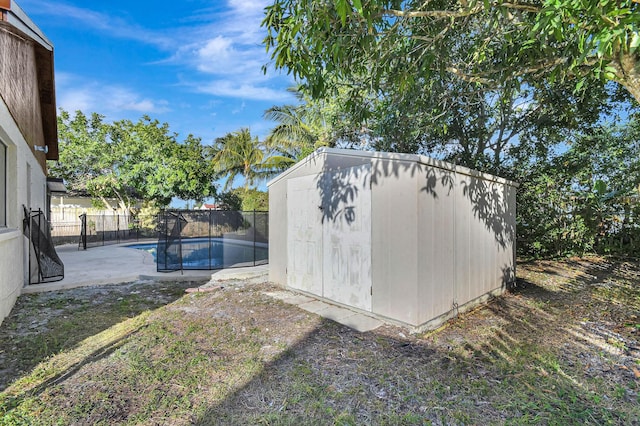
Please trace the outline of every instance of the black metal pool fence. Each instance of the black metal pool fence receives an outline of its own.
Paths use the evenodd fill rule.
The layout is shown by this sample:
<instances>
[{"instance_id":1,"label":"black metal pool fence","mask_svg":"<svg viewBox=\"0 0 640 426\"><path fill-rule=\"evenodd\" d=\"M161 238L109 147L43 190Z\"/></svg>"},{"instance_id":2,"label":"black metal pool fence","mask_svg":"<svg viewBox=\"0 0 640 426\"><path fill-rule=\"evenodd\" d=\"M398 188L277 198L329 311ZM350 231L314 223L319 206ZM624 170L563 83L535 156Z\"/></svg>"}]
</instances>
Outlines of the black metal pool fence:
<instances>
[{"instance_id":1,"label":"black metal pool fence","mask_svg":"<svg viewBox=\"0 0 640 426\"><path fill-rule=\"evenodd\" d=\"M29 264L28 280L29 284L36 284L62 280L64 277L64 264L58 256L53 243L50 232L50 224L42 210L32 210L24 207L23 233L28 238Z\"/></svg>"},{"instance_id":2,"label":"black metal pool fence","mask_svg":"<svg viewBox=\"0 0 640 426\"><path fill-rule=\"evenodd\" d=\"M165 210L158 215L158 239L156 255L158 272L167 272L186 269L207 270L268 264L269 219L268 212L256 211L194 210Z\"/></svg>"},{"instance_id":3,"label":"black metal pool fence","mask_svg":"<svg viewBox=\"0 0 640 426\"><path fill-rule=\"evenodd\" d=\"M146 237L152 238L155 237L155 232L144 236L144 230L141 230L137 220L132 215L121 215L117 214L111 215L93 215L83 214L79 216L80 224L79 249L86 249L91 247L102 246L110 244L117 244L129 241L137 241L141 238Z\"/></svg>"}]
</instances>

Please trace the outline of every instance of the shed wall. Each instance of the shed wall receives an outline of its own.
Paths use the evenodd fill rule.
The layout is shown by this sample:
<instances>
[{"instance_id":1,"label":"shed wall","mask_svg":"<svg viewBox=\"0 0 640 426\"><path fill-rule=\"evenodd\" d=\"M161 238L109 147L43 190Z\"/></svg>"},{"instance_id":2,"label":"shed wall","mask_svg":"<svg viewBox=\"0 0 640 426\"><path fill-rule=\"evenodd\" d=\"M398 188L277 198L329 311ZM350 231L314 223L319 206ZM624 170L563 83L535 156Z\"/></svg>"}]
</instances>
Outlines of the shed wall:
<instances>
[{"instance_id":1,"label":"shed wall","mask_svg":"<svg viewBox=\"0 0 640 426\"><path fill-rule=\"evenodd\" d=\"M418 215L417 232L419 239L417 247L418 257L417 268L418 282L416 299L420 301L420 310L416 321L412 324L421 324L447 312L451 308L454 297L454 281L456 267L455 252L454 216L455 204L453 195L453 173L447 170L421 165L419 178L417 184Z\"/></svg>"},{"instance_id":2,"label":"shed wall","mask_svg":"<svg viewBox=\"0 0 640 426\"><path fill-rule=\"evenodd\" d=\"M299 262L331 263L326 250L322 255L306 256L298 250L287 246L287 235L290 231L287 216L287 204L300 201L287 198L287 187L291 188L291 181L298 179L297 187L308 187L313 181L318 191L304 198L339 211L350 204L357 205L358 191L350 195L351 187L338 182L327 186L326 179L335 180L336 171L360 165L371 169L371 310L374 314L415 327L437 323L466 305L503 290L515 278L515 186L501 179L433 160L417 160L418 156L356 154L352 152L344 155L335 150L318 152L270 184L270 280L287 286L287 256L296 256ZM325 292L317 289L309 292L321 295ZM314 216L310 209L305 221Z\"/></svg>"},{"instance_id":3,"label":"shed wall","mask_svg":"<svg viewBox=\"0 0 640 426\"><path fill-rule=\"evenodd\" d=\"M318 189L318 200L324 204L334 204L338 209L340 204L338 198L333 198L333 194L329 192L322 192L320 178L323 173L332 170L337 170L370 163L369 159L352 156L328 156L323 152L315 152L300 163L296 165L295 169L288 171L285 178L279 179L269 185L270 238L269 245L269 278L273 283L287 284L287 255L288 249L287 238L289 227L287 219L288 204L287 193L287 181L304 176L315 176L314 184Z\"/></svg>"},{"instance_id":4,"label":"shed wall","mask_svg":"<svg viewBox=\"0 0 640 426\"><path fill-rule=\"evenodd\" d=\"M416 162L383 159L374 159L372 185L372 278L373 284L372 307L373 313L414 325L418 318L418 307L416 283L418 279L416 265L418 261L418 235L416 231L418 210L416 195Z\"/></svg>"},{"instance_id":5,"label":"shed wall","mask_svg":"<svg viewBox=\"0 0 640 426\"><path fill-rule=\"evenodd\" d=\"M425 167L423 171L425 185L419 188L418 195L420 216L418 226L419 241L418 248L420 260L418 264L418 298L420 302L420 312L417 324L424 324L450 312L454 313L459 308L490 293L501 292L515 277L514 243L515 239L515 189L510 185L444 169Z\"/></svg>"}]
</instances>

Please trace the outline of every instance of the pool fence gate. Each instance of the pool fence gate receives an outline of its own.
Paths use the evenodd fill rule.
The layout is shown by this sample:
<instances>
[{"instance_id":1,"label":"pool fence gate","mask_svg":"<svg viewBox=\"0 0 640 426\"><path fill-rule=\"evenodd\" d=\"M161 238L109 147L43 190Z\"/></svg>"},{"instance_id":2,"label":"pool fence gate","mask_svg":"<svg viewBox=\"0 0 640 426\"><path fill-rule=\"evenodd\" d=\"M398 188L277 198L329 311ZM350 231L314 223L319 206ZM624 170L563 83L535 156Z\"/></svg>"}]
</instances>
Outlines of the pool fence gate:
<instances>
[{"instance_id":1,"label":"pool fence gate","mask_svg":"<svg viewBox=\"0 0 640 426\"><path fill-rule=\"evenodd\" d=\"M44 213L41 209L35 210L24 208L23 232L28 241L28 248L29 252L28 261L28 283L31 285L62 280L64 277L64 265L57 254L50 232L51 226Z\"/></svg>"}]
</instances>

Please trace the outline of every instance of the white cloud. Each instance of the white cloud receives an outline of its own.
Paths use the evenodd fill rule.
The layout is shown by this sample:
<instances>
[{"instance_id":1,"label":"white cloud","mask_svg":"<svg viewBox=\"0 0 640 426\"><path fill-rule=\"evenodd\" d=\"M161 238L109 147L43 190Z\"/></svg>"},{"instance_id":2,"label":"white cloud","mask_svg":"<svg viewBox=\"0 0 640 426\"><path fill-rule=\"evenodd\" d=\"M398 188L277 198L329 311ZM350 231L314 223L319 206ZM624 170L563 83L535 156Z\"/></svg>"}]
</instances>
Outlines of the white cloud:
<instances>
[{"instance_id":1,"label":"white cloud","mask_svg":"<svg viewBox=\"0 0 640 426\"><path fill-rule=\"evenodd\" d=\"M67 89L65 90L58 90L58 92L63 94L57 98L57 104L58 107L70 112L74 112L79 110L87 113L95 111L93 108L96 104L91 93L82 89Z\"/></svg>"},{"instance_id":2,"label":"white cloud","mask_svg":"<svg viewBox=\"0 0 640 426\"><path fill-rule=\"evenodd\" d=\"M198 86L196 90L201 93L205 93L217 96L240 98L250 100L256 100L278 102L286 101L291 99L290 94L283 90L276 90L263 86L226 80L216 80L212 82Z\"/></svg>"},{"instance_id":3,"label":"white cloud","mask_svg":"<svg viewBox=\"0 0 640 426\"><path fill-rule=\"evenodd\" d=\"M70 5L59 2L40 2L38 5L37 13L47 15L49 19L56 18L64 19L65 23L69 24L71 20L76 22L72 25L79 25L87 28L93 31L106 33L113 37L124 39L133 40L163 48L171 48L175 43L174 39L164 34L146 29L134 23L131 23L116 16Z\"/></svg>"},{"instance_id":4,"label":"white cloud","mask_svg":"<svg viewBox=\"0 0 640 426\"><path fill-rule=\"evenodd\" d=\"M57 103L58 107L73 112L79 109L85 113L97 112L101 114L120 116L122 111L136 112L143 114L161 113L170 111L169 104L166 100L155 100L147 98L129 88L117 85L113 85L95 81L87 81L67 73L58 73L56 81L58 98Z\"/></svg>"},{"instance_id":5,"label":"white cloud","mask_svg":"<svg viewBox=\"0 0 640 426\"><path fill-rule=\"evenodd\" d=\"M194 79L199 81L190 85L195 87L198 92L211 94L216 96L276 102L292 101L292 97L283 89L278 90L271 88L274 79L281 77L275 73L265 75L261 67L270 60L261 43L266 31L259 26L264 16L264 8L270 3L265 0L258 1L250 0L227 0L228 11L221 15L211 17L215 23L198 29L198 36L191 38L198 41L185 45L174 56L174 61L187 63L205 75Z\"/></svg>"},{"instance_id":6,"label":"white cloud","mask_svg":"<svg viewBox=\"0 0 640 426\"><path fill-rule=\"evenodd\" d=\"M262 14L264 8L268 5L268 1L246 0L229 0L228 3L231 9L237 12L254 15L255 14Z\"/></svg>"},{"instance_id":7,"label":"white cloud","mask_svg":"<svg viewBox=\"0 0 640 426\"><path fill-rule=\"evenodd\" d=\"M136 111L142 113L160 113L169 111L168 102L163 100L154 101L150 99L141 97L140 95L129 89L116 86L107 86L104 94L107 97L103 100L109 110L121 110Z\"/></svg>"},{"instance_id":8,"label":"white cloud","mask_svg":"<svg viewBox=\"0 0 640 426\"><path fill-rule=\"evenodd\" d=\"M244 111L246 107L246 102L244 101L242 101L241 105L238 107L232 110L232 114L236 114L240 113Z\"/></svg>"},{"instance_id":9,"label":"white cloud","mask_svg":"<svg viewBox=\"0 0 640 426\"><path fill-rule=\"evenodd\" d=\"M41 2L39 12L54 18L64 19L71 25L78 25L114 38L133 40L153 46L168 55L166 60L154 62L154 67L169 64L187 68L179 71L185 87L191 87L195 92L206 93L216 96L257 100L290 101L291 97L284 89L276 90L272 88L274 80L281 77L276 73L263 74L261 67L270 60L261 43L266 31L259 25L264 17L264 8L269 4L269 0L227 0L224 10L219 6L212 7L205 15L202 10L182 18L180 26L154 31L113 15L73 6L60 2ZM105 88L96 86L65 86L66 93L60 90L59 104L76 105L84 107L103 106L106 102L109 107L144 112L163 112L168 108L157 101L142 97L134 91L117 85ZM107 88L116 95L113 101L104 96ZM91 89L95 89L99 95L92 94Z\"/></svg>"}]
</instances>

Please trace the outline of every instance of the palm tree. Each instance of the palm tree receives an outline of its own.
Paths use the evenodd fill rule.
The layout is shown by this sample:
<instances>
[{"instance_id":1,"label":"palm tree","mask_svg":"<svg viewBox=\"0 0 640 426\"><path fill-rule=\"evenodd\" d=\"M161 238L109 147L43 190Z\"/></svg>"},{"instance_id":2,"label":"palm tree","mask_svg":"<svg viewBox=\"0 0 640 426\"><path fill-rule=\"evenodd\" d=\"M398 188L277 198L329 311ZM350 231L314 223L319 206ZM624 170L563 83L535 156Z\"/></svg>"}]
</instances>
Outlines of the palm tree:
<instances>
[{"instance_id":1,"label":"palm tree","mask_svg":"<svg viewBox=\"0 0 640 426\"><path fill-rule=\"evenodd\" d=\"M296 161L304 157L320 146L332 146L326 134L327 127L321 112L316 106L307 102L303 93L299 88L288 88L302 104L296 105L290 105L274 106L266 110L263 117L278 123L271 131L265 142L266 146L279 152L284 156Z\"/></svg>"},{"instance_id":2,"label":"palm tree","mask_svg":"<svg viewBox=\"0 0 640 426\"><path fill-rule=\"evenodd\" d=\"M292 163L291 159L275 154L256 137L252 137L248 128L244 128L216 139L212 149L214 169L220 176L226 175L224 190L229 190L236 176L240 175L245 178L245 187L252 185L257 181L273 176L286 168Z\"/></svg>"}]
</instances>

